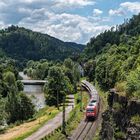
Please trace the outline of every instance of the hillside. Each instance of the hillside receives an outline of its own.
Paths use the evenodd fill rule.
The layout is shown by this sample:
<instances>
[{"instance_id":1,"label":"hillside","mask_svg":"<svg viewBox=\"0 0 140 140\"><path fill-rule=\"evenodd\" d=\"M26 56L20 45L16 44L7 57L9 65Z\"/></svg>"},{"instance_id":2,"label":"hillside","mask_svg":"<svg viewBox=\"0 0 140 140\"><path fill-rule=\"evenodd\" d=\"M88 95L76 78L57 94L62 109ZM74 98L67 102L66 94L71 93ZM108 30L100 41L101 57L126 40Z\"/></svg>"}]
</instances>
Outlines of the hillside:
<instances>
[{"instance_id":1,"label":"hillside","mask_svg":"<svg viewBox=\"0 0 140 140\"><path fill-rule=\"evenodd\" d=\"M49 35L36 32L34 32L30 30L24 28L20 28L16 26L11 26L4 30L1 30L0 33L0 47L2 50L7 56L17 60L23 61L32 59L33 60L45 59L52 60L63 60L68 57L72 56L73 57L77 56L83 50L84 46L85 45L82 45L74 43L64 42L60 40L50 36Z\"/></svg>"},{"instance_id":2,"label":"hillside","mask_svg":"<svg viewBox=\"0 0 140 140\"><path fill-rule=\"evenodd\" d=\"M97 83L103 91L107 91L112 88L116 90L110 90L111 91L108 95L107 101L108 103L108 107L102 116L103 118L102 126L100 132L100 139L109 140L113 139L118 140L132 139L136 140L140 138L140 109L139 111L140 105L140 14L139 14L121 25L117 26L116 30L112 29L103 33L102 33L95 38L93 38L90 40L81 56L81 61L83 60L84 65L85 73L89 80Z\"/></svg>"},{"instance_id":3,"label":"hillside","mask_svg":"<svg viewBox=\"0 0 140 140\"><path fill-rule=\"evenodd\" d=\"M87 46L84 50L84 55L88 58L95 58L96 55L100 54L104 47L105 49L107 45L107 44L114 45L114 44L119 45L121 43L127 43L127 41L134 36L139 36L140 34L140 14L138 15L134 15L130 20L126 20L123 24L119 25L116 25L116 27L112 27L111 30L108 30L100 34L96 37L92 37L87 45Z\"/></svg>"},{"instance_id":4,"label":"hillside","mask_svg":"<svg viewBox=\"0 0 140 140\"><path fill-rule=\"evenodd\" d=\"M100 34L96 38L92 38L85 49L83 55L88 60L87 65L91 65L92 64L92 71L89 71L91 72L87 74L91 80L92 78L96 80L103 89L107 89L112 88L118 83L122 82L122 83L126 82L126 89L125 87L126 92L132 92L136 91L139 86L137 84L137 88L134 88L131 84L131 90L128 84L132 82L129 81L132 80L134 74L132 73L138 73L140 68L140 14L136 16L133 16L133 18L129 20L125 23L121 25L119 25L115 31L113 29ZM135 77L135 80L140 80L140 79L139 79ZM96 64L92 63L93 60ZM136 85L137 81L135 84Z\"/></svg>"}]
</instances>

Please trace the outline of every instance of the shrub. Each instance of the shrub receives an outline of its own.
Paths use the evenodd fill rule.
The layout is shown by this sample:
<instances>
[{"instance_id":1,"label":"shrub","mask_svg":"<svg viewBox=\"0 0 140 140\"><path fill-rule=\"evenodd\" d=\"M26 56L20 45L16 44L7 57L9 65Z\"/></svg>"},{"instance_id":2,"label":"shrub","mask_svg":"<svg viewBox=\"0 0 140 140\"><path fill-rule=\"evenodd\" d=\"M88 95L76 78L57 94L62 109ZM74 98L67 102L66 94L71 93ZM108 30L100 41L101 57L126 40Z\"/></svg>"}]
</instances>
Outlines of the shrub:
<instances>
[{"instance_id":1,"label":"shrub","mask_svg":"<svg viewBox=\"0 0 140 140\"><path fill-rule=\"evenodd\" d=\"M131 123L138 124L136 123L140 123L140 115L137 114L137 115L131 117Z\"/></svg>"},{"instance_id":2,"label":"shrub","mask_svg":"<svg viewBox=\"0 0 140 140\"><path fill-rule=\"evenodd\" d=\"M125 137L126 137L124 132L120 131L115 133L115 138L118 139L125 139Z\"/></svg>"},{"instance_id":3,"label":"shrub","mask_svg":"<svg viewBox=\"0 0 140 140\"><path fill-rule=\"evenodd\" d=\"M126 82L118 82L117 84L116 82L115 89L119 92L124 92L126 88Z\"/></svg>"},{"instance_id":4,"label":"shrub","mask_svg":"<svg viewBox=\"0 0 140 140\"><path fill-rule=\"evenodd\" d=\"M126 92L128 96L133 96L133 93L139 91L140 89L140 67L139 67L134 71L133 71L128 75L127 80L126 88Z\"/></svg>"},{"instance_id":5,"label":"shrub","mask_svg":"<svg viewBox=\"0 0 140 140\"><path fill-rule=\"evenodd\" d=\"M121 104L120 104L116 102L113 104L113 108L117 111L121 109L122 108Z\"/></svg>"}]
</instances>

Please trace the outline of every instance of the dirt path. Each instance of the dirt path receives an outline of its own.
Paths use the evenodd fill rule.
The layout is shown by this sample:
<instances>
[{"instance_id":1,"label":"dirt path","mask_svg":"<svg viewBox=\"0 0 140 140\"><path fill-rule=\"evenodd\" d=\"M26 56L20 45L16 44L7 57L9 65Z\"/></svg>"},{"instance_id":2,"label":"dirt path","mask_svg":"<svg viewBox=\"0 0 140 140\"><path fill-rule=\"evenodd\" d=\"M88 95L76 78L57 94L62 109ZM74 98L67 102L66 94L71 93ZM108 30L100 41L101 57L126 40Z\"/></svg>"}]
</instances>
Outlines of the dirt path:
<instances>
[{"instance_id":1,"label":"dirt path","mask_svg":"<svg viewBox=\"0 0 140 140\"><path fill-rule=\"evenodd\" d=\"M49 121L42 127L36 132L32 134L32 135L25 139L26 140L39 140L52 132L60 126L62 125L62 112L60 112L56 117ZM69 114L72 109L74 105L74 95L69 95L69 102L70 102L68 106L67 108L66 106L66 120L68 120Z\"/></svg>"}]
</instances>

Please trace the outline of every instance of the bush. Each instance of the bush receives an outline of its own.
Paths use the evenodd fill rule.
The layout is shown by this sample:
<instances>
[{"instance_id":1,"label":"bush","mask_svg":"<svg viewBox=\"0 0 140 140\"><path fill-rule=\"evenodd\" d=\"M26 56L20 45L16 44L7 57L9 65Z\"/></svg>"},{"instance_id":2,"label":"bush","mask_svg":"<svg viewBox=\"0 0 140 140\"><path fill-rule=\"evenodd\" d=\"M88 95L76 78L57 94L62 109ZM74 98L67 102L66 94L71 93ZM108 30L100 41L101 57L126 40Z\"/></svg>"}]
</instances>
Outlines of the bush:
<instances>
[{"instance_id":1,"label":"bush","mask_svg":"<svg viewBox=\"0 0 140 140\"><path fill-rule=\"evenodd\" d=\"M120 104L116 102L116 103L113 104L113 108L117 111L121 109L122 108L121 104Z\"/></svg>"},{"instance_id":2,"label":"bush","mask_svg":"<svg viewBox=\"0 0 140 140\"><path fill-rule=\"evenodd\" d=\"M140 90L137 91L133 93L133 97L138 100L140 99Z\"/></svg>"},{"instance_id":3,"label":"bush","mask_svg":"<svg viewBox=\"0 0 140 140\"><path fill-rule=\"evenodd\" d=\"M140 67L139 67L134 71L133 71L128 75L127 79L126 90L127 96L133 96L133 93L139 91L140 89Z\"/></svg>"},{"instance_id":4,"label":"bush","mask_svg":"<svg viewBox=\"0 0 140 140\"><path fill-rule=\"evenodd\" d=\"M124 132L120 131L115 133L115 138L118 139L125 139L126 137Z\"/></svg>"},{"instance_id":5,"label":"bush","mask_svg":"<svg viewBox=\"0 0 140 140\"><path fill-rule=\"evenodd\" d=\"M138 115L136 115L132 117L131 118L131 123L138 124L136 123L140 123L140 115L136 114Z\"/></svg>"},{"instance_id":6,"label":"bush","mask_svg":"<svg viewBox=\"0 0 140 140\"><path fill-rule=\"evenodd\" d=\"M124 92L126 88L126 82L117 82L115 86L115 89L119 92Z\"/></svg>"}]
</instances>

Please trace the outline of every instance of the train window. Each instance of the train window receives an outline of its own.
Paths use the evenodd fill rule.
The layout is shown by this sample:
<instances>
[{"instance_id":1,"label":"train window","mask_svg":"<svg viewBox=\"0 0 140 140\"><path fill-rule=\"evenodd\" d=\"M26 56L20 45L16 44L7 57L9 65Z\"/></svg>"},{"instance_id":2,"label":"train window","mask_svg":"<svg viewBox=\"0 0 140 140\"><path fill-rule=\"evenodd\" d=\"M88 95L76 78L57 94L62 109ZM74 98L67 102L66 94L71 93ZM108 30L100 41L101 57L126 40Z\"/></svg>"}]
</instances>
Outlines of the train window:
<instances>
[{"instance_id":1,"label":"train window","mask_svg":"<svg viewBox=\"0 0 140 140\"><path fill-rule=\"evenodd\" d=\"M87 112L93 112L95 110L93 108L89 108L88 110L87 108Z\"/></svg>"},{"instance_id":2,"label":"train window","mask_svg":"<svg viewBox=\"0 0 140 140\"><path fill-rule=\"evenodd\" d=\"M94 104L93 103L89 103L89 106L94 106Z\"/></svg>"},{"instance_id":3,"label":"train window","mask_svg":"<svg viewBox=\"0 0 140 140\"><path fill-rule=\"evenodd\" d=\"M96 100L92 100L91 103L96 103Z\"/></svg>"}]
</instances>

